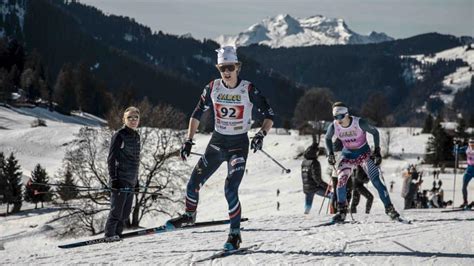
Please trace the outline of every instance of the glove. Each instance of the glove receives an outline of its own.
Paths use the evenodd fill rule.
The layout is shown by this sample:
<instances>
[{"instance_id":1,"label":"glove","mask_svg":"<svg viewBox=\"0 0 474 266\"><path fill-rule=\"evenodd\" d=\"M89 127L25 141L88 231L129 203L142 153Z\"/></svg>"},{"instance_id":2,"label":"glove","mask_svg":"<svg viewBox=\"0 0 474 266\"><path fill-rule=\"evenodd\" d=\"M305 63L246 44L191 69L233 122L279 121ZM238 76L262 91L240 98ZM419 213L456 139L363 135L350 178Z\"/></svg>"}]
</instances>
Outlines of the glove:
<instances>
[{"instance_id":1,"label":"glove","mask_svg":"<svg viewBox=\"0 0 474 266\"><path fill-rule=\"evenodd\" d=\"M114 179L111 181L111 185L112 189L118 189L116 190L123 188L121 183L119 179Z\"/></svg>"},{"instance_id":2,"label":"glove","mask_svg":"<svg viewBox=\"0 0 474 266\"><path fill-rule=\"evenodd\" d=\"M139 192L140 190L140 186L138 180L135 186L134 191L135 192Z\"/></svg>"},{"instance_id":3,"label":"glove","mask_svg":"<svg viewBox=\"0 0 474 266\"><path fill-rule=\"evenodd\" d=\"M194 144L191 139L188 139L182 146L180 150L180 155L182 160L186 160L189 155L190 155L192 147Z\"/></svg>"},{"instance_id":4,"label":"glove","mask_svg":"<svg viewBox=\"0 0 474 266\"><path fill-rule=\"evenodd\" d=\"M380 153L380 147L376 147L373 152L372 155L374 162L374 164L378 166L379 165L382 163L382 157Z\"/></svg>"},{"instance_id":5,"label":"glove","mask_svg":"<svg viewBox=\"0 0 474 266\"><path fill-rule=\"evenodd\" d=\"M266 133L263 129L262 131L260 131L252 138L251 145L251 149L255 150L254 151L254 153L259 150L261 150L263 146L263 138L265 137Z\"/></svg>"},{"instance_id":6,"label":"glove","mask_svg":"<svg viewBox=\"0 0 474 266\"><path fill-rule=\"evenodd\" d=\"M336 160L334 154L332 154L332 153L328 155L328 162L330 165L334 165L336 164Z\"/></svg>"}]
</instances>

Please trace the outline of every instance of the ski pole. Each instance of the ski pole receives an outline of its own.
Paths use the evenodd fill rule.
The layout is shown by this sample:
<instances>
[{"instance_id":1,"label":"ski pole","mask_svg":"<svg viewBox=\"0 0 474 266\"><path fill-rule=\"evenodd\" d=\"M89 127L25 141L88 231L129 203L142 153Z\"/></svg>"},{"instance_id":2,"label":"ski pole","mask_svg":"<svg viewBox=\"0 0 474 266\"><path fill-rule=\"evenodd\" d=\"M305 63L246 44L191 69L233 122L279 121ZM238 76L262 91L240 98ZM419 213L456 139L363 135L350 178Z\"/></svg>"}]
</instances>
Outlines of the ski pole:
<instances>
[{"instance_id":1,"label":"ski pole","mask_svg":"<svg viewBox=\"0 0 474 266\"><path fill-rule=\"evenodd\" d=\"M328 183L328 185L324 195L323 200L320 207L318 214L320 214L326 198L329 190L329 186L330 187Z\"/></svg>"},{"instance_id":2,"label":"ski pole","mask_svg":"<svg viewBox=\"0 0 474 266\"><path fill-rule=\"evenodd\" d=\"M458 157L458 144L456 141L455 146L455 157L454 174L453 192L453 203L452 208L455 208L455 197L456 175L457 171Z\"/></svg>"},{"instance_id":3,"label":"ski pole","mask_svg":"<svg viewBox=\"0 0 474 266\"><path fill-rule=\"evenodd\" d=\"M152 192L138 191L134 191L134 188L125 188L117 189L105 187L103 188L97 188L85 186L66 185L62 184L48 184L41 183L31 182L32 185L47 186L57 187L72 188L77 188L79 193L80 192L88 192L95 191L99 192L104 191L115 191L127 193L142 194L159 195L163 195L160 193ZM155 186L155 187L149 186L151 187L138 187L139 189L152 188L160 188ZM50 193L56 193L53 191L51 192L47 192ZM38 193L42 193L44 192L40 192Z\"/></svg>"},{"instance_id":4,"label":"ski pole","mask_svg":"<svg viewBox=\"0 0 474 266\"><path fill-rule=\"evenodd\" d=\"M204 154L194 152L190 152L191 155L203 156Z\"/></svg>"},{"instance_id":5,"label":"ski pole","mask_svg":"<svg viewBox=\"0 0 474 266\"><path fill-rule=\"evenodd\" d=\"M291 171L290 169L286 168L281 164L277 161L275 159L262 149L259 150L262 152L269 158L285 171L286 173L290 173Z\"/></svg>"}]
</instances>

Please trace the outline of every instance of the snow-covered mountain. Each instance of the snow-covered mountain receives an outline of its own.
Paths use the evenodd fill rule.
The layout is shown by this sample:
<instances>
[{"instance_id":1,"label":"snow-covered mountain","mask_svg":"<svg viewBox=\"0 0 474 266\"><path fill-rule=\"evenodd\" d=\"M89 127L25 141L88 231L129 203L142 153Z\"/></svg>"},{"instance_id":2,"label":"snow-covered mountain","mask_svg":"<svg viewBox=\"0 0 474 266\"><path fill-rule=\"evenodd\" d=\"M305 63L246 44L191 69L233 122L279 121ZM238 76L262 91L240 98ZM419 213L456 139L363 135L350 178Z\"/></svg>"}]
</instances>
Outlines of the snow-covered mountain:
<instances>
[{"instance_id":1,"label":"snow-covered mountain","mask_svg":"<svg viewBox=\"0 0 474 266\"><path fill-rule=\"evenodd\" d=\"M243 32L235 36L226 35L222 35L216 38L216 41L222 45L226 45L247 46L253 44L262 44L267 45L273 48L284 47L293 47L319 45L354 44L359 44L376 43L393 40L393 38L388 36L384 33L371 32L369 35L361 35L351 30L345 23L343 19L333 18L329 18L319 15L313 16L306 18L294 18L287 14L281 14L274 17L265 19L259 23L253 25Z\"/></svg>"}]
</instances>

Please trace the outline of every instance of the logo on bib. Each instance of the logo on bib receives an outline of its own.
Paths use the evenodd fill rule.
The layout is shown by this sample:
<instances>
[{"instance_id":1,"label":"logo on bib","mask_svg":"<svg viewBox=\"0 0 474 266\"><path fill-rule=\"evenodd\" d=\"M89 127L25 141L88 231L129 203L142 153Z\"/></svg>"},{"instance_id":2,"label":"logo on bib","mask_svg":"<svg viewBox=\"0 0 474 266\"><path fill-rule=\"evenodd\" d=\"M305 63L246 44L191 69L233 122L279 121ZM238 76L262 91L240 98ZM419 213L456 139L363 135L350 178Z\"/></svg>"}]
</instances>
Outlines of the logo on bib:
<instances>
[{"instance_id":1,"label":"logo on bib","mask_svg":"<svg viewBox=\"0 0 474 266\"><path fill-rule=\"evenodd\" d=\"M231 166L235 166L237 164L241 163L245 163L245 159L243 157L239 157L234 159L230 162Z\"/></svg>"}]
</instances>

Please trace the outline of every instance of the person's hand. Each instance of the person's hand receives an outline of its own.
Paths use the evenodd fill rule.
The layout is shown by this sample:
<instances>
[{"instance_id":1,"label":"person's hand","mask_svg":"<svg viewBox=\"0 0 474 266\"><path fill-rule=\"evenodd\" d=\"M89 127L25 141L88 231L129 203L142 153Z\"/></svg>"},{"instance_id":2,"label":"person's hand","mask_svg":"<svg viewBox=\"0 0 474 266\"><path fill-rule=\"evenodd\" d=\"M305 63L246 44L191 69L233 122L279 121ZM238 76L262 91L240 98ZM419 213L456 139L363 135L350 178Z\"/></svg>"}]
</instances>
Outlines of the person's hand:
<instances>
[{"instance_id":1,"label":"person's hand","mask_svg":"<svg viewBox=\"0 0 474 266\"><path fill-rule=\"evenodd\" d=\"M185 142L184 142L180 150L180 155L182 160L186 160L189 155L190 155L192 147L194 144L191 139L189 139Z\"/></svg>"},{"instance_id":2,"label":"person's hand","mask_svg":"<svg viewBox=\"0 0 474 266\"><path fill-rule=\"evenodd\" d=\"M378 166L379 165L382 163L382 157L380 153L380 147L376 147L373 152L372 155L374 162L374 164Z\"/></svg>"},{"instance_id":3,"label":"person's hand","mask_svg":"<svg viewBox=\"0 0 474 266\"><path fill-rule=\"evenodd\" d=\"M331 165L335 165L336 163L335 155L331 153L331 154L328 155L328 163Z\"/></svg>"},{"instance_id":4,"label":"person's hand","mask_svg":"<svg viewBox=\"0 0 474 266\"><path fill-rule=\"evenodd\" d=\"M134 191L135 192L139 192L140 190L140 186L138 180L135 186Z\"/></svg>"},{"instance_id":5,"label":"person's hand","mask_svg":"<svg viewBox=\"0 0 474 266\"><path fill-rule=\"evenodd\" d=\"M260 131L252 138L251 145L251 149L253 149L255 154L256 150L257 151L262 149L263 145L263 138L264 138L266 134L264 131Z\"/></svg>"},{"instance_id":6,"label":"person's hand","mask_svg":"<svg viewBox=\"0 0 474 266\"><path fill-rule=\"evenodd\" d=\"M117 190L122 188L122 185L119 179L114 179L111 181L111 185L112 189L116 189Z\"/></svg>"}]
</instances>

